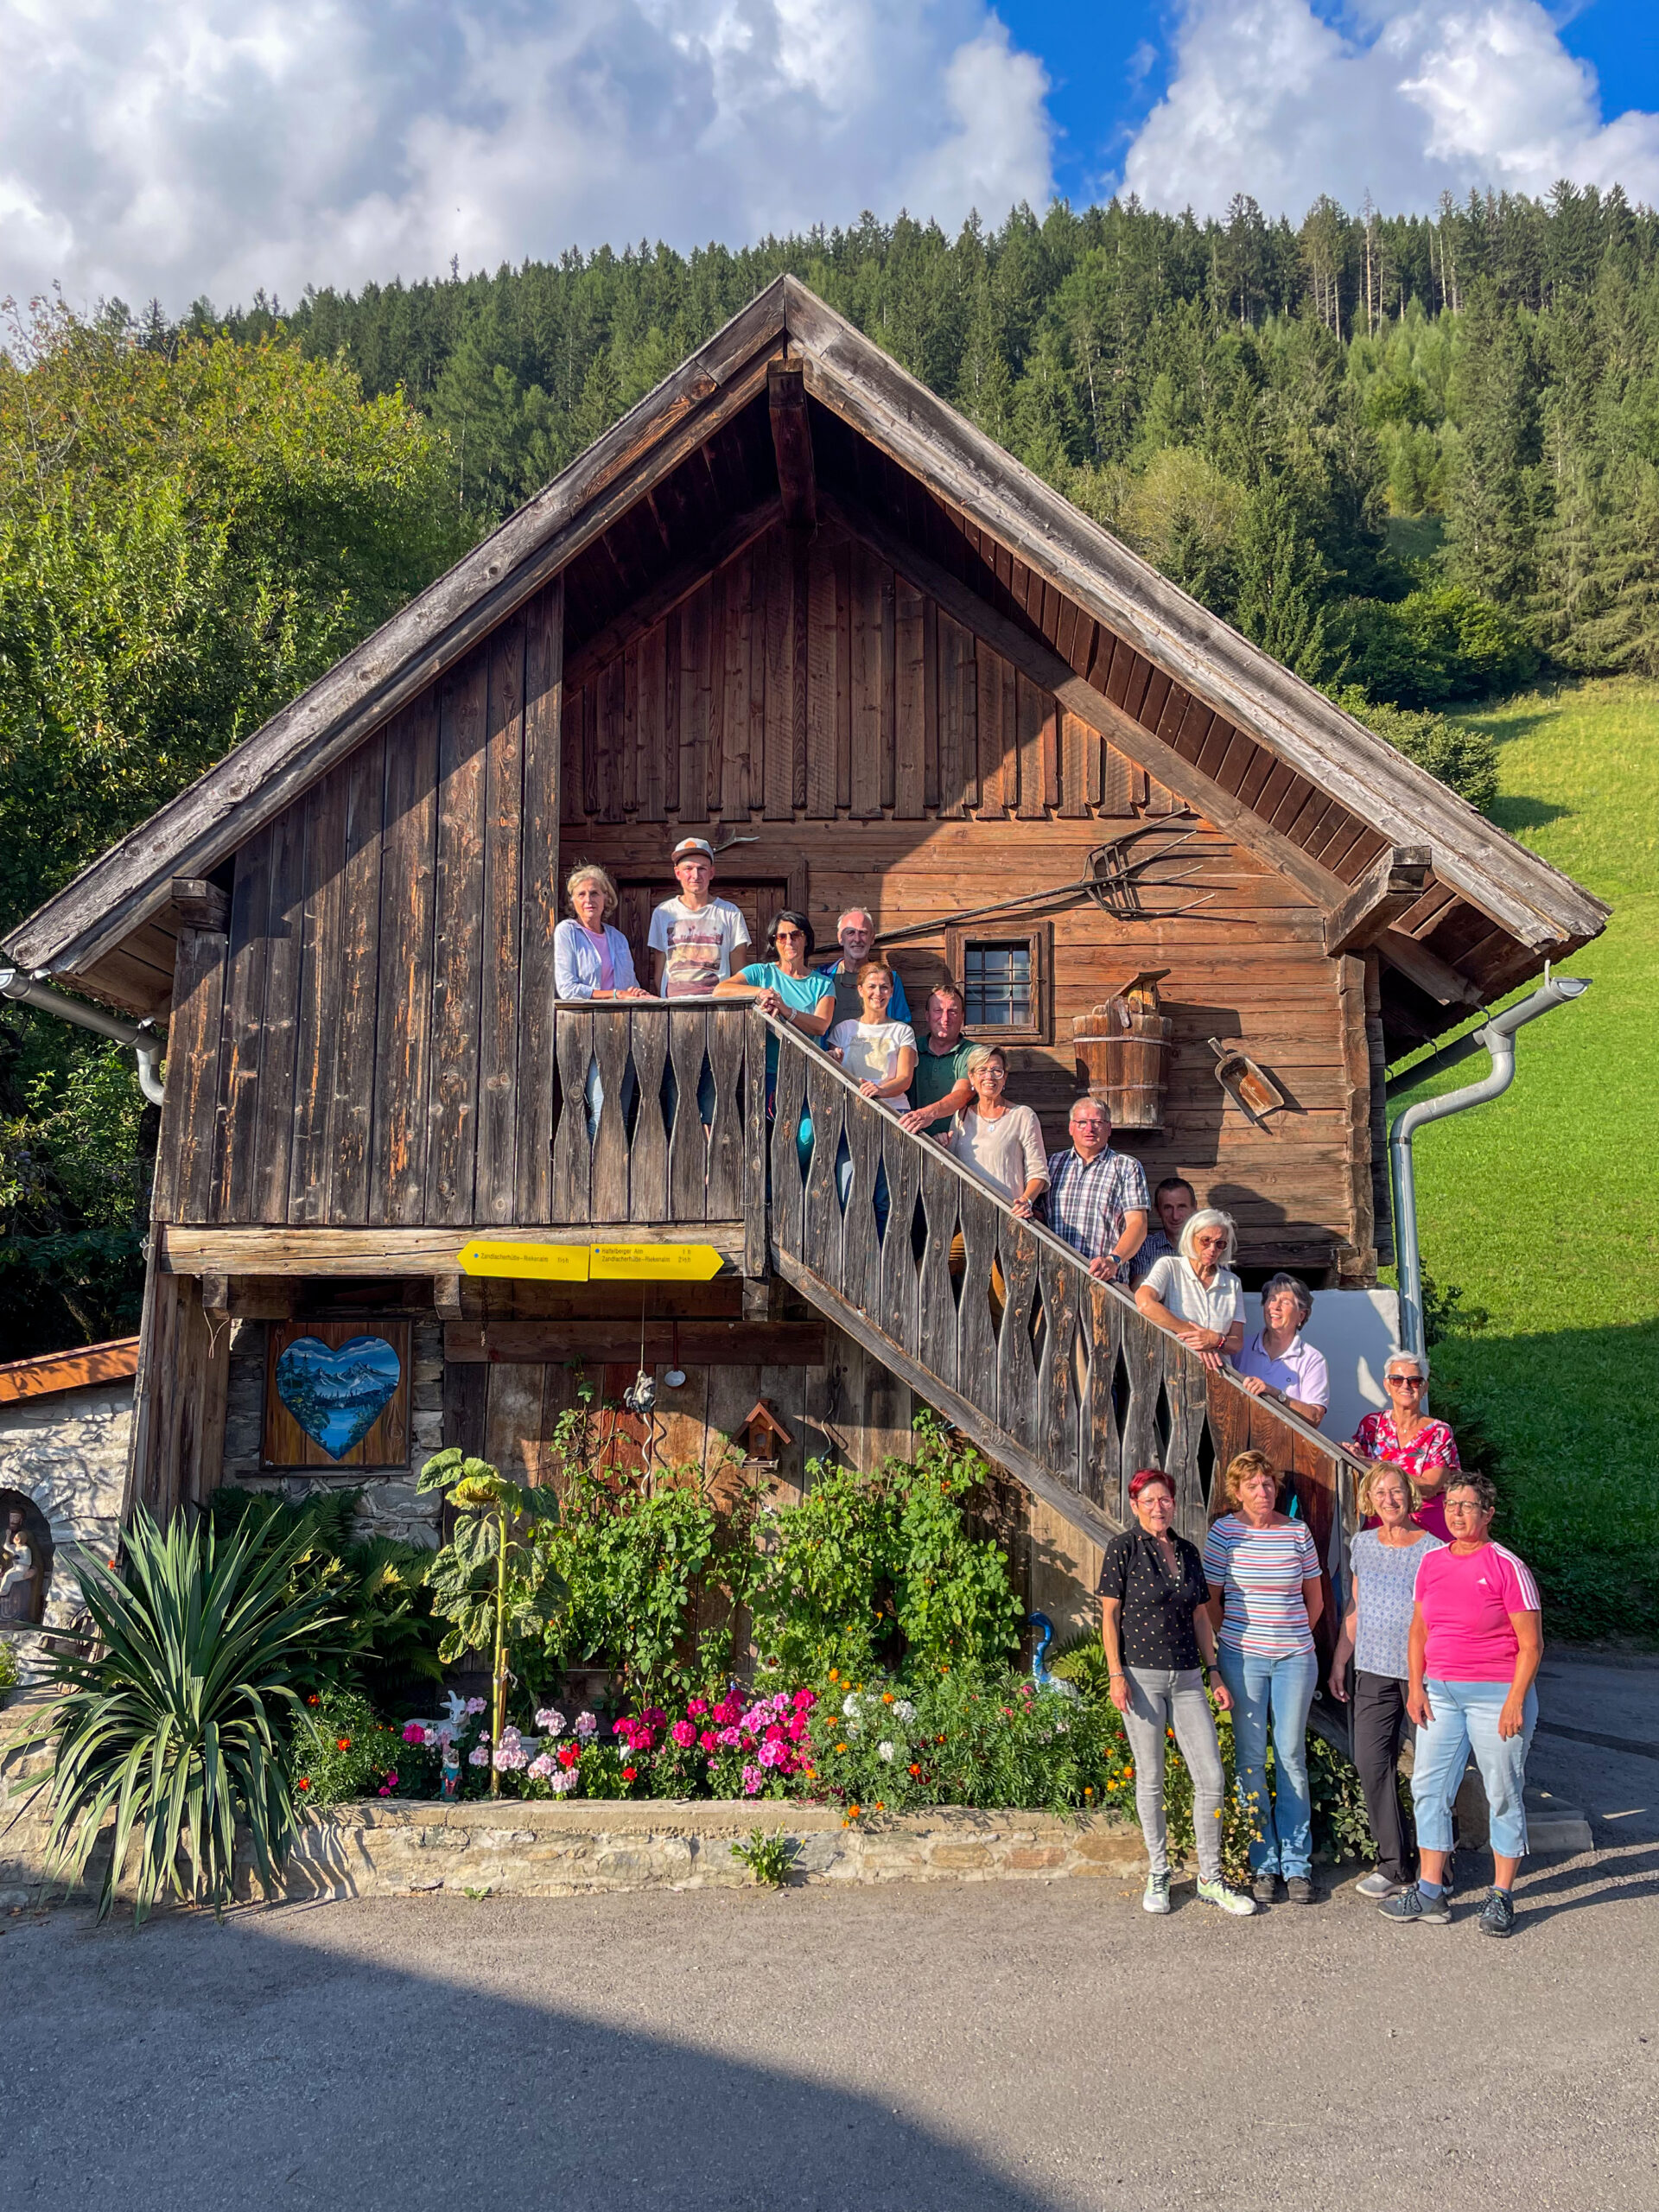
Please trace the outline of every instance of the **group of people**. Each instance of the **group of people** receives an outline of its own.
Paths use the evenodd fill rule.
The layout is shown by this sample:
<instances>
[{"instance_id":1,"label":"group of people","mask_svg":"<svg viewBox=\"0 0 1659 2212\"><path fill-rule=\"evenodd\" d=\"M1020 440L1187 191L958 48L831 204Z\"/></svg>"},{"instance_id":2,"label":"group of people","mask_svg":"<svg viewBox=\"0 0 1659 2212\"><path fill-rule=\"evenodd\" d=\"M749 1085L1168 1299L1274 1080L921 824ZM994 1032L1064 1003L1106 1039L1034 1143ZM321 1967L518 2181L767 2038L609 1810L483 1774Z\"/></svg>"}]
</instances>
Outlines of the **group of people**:
<instances>
[{"instance_id":1,"label":"group of people","mask_svg":"<svg viewBox=\"0 0 1659 2212\"><path fill-rule=\"evenodd\" d=\"M1134 1758L1137 1808L1149 1857L1145 1909L1170 1911L1170 1876L1164 1800L1166 1739L1172 1730L1192 1778L1199 1899L1242 1916L1286 1897L1294 1905L1313 1902L1306 1728L1319 1672L1314 1636L1325 1601L1320 1562L1307 1524L1281 1509L1281 1478L1265 1454L1249 1450L1232 1459L1224 1476L1224 1505L1200 1548L1172 1532L1176 1504L1173 1478L1157 1468L1139 1471L1128 1486L1135 1526L1106 1545L1098 1592L1112 1700L1122 1713ZM1395 1923L1449 1921L1454 1802L1471 1752L1486 1792L1495 1878L1476 1918L1483 1934L1507 1937L1514 1926L1513 1883L1526 1848L1525 1764L1536 1719L1542 1620L1537 1586L1524 1562L1491 1536L1497 1497L1489 1478L1452 1466L1431 1490L1420 1487L1410 1465L1422 1429L1402 1444L1390 1414L1367 1414L1351 1446L1371 1459L1358 1499L1364 1524L1351 1540L1349 1590L1327 1677L1331 1696L1352 1708L1352 1747L1378 1857L1357 1889ZM1211 1700L1232 1718L1237 1797L1250 1822L1250 1894L1230 1890L1222 1877L1223 1770ZM1416 1859L1398 1794L1398 1764L1408 1729L1415 1732L1411 1789ZM1427 1369L1407 1355L1390 1363L1390 1382L1420 1396Z\"/></svg>"},{"instance_id":2,"label":"group of people","mask_svg":"<svg viewBox=\"0 0 1659 2212\"><path fill-rule=\"evenodd\" d=\"M639 984L628 941L614 925L616 887L601 867L578 867L566 885L573 914L556 932L556 976L561 999L741 998L827 1050L860 1088L914 1133L933 1135L1023 1218L1040 1213L1097 1278L1131 1289L1140 1310L1215 1369L1229 1365L1248 1390L1319 1427L1331 1402L1327 1363L1303 1333L1314 1304L1307 1285L1283 1272L1263 1285L1260 1327L1247 1334L1234 1221L1174 1176L1149 1191L1141 1162L1113 1148L1108 1110L1091 1096L1074 1103L1065 1149L1048 1154L1035 1111L1007 1097L1008 1065L1001 1049L965 1040L963 994L949 982L929 993L919 1036L899 976L876 952L874 916L855 907L838 917L836 957L819 964L810 918L789 907L772 917L758 960L741 910L713 894L715 855L706 839L686 837L672 854L679 893L655 907L648 931L652 988ZM1328 1688L1352 1708L1354 1751L1378 1852L1377 1867L1357 1886L1393 1920L1446 1920L1452 1802L1471 1749L1487 1788L1497 1878L1478 1918L1484 1932L1505 1936L1513 1924L1512 1884L1526 1842L1522 1792L1541 1642L1537 1590L1525 1565L1489 1535L1497 1500L1488 1479L1461 1470L1452 1430L1426 1411L1427 1363L1402 1352L1385 1367L1386 1408L1363 1416L1348 1448L1370 1463ZM1111 1698L1125 1718L1148 1859L1147 1910L1171 1909L1163 1770L1170 1730L1192 1776L1199 1897L1231 1915L1313 1898L1306 1732L1319 1673L1314 1637L1325 1586L1310 1529L1280 1507L1281 1477L1265 1454L1243 1452L1224 1471L1225 1506L1200 1549L1173 1532L1175 1486L1162 1470L1142 1469L1128 1485L1135 1526L1107 1545L1099 1588ZM1233 1718L1236 1787L1252 1820L1250 1894L1232 1891L1222 1878L1223 1771L1211 1700ZM1417 1872L1395 1783L1407 1728L1416 1732L1412 1783ZM777 1070L776 1039L768 1041L768 1086Z\"/></svg>"}]
</instances>

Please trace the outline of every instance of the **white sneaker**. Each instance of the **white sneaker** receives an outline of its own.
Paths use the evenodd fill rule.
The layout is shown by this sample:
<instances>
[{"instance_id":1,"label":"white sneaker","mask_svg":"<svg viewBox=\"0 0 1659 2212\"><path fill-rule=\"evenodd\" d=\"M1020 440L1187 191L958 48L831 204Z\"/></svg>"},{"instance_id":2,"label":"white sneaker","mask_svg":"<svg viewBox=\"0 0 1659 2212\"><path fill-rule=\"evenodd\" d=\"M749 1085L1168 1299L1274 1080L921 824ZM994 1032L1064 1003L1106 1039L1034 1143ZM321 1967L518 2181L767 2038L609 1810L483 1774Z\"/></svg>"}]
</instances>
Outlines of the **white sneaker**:
<instances>
[{"instance_id":1,"label":"white sneaker","mask_svg":"<svg viewBox=\"0 0 1659 2212\"><path fill-rule=\"evenodd\" d=\"M1169 1874L1154 1874L1148 1876L1142 1900L1143 1910L1151 1915L1168 1915L1171 1910Z\"/></svg>"},{"instance_id":2,"label":"white sneaker","mask_svg":"<svg viewBox=\"0 0 1659 2212\"><path fill-rule=\"evenodd\" d=\"M1200 1879L1197 1886L1197 1895L1201 1901L1212 1904L1225 1913L1237 1916L1252 1916L1257 1910L1254 1898L1229 1888L1224 1881L1207 1882Z\"/></svg>"},{"instance_id":3,"label":"white sneaker","mask_svg":"<svg viewBox=\"0 0 1659 2212\"><path fill-rule=\"evenodd\" d=\"M1398 1895L1408 1885L1392 1880L1378 1869L1355 1884L1356 1894L1370 1900L1381 1900Z\"/></svg>"}]
</instances>

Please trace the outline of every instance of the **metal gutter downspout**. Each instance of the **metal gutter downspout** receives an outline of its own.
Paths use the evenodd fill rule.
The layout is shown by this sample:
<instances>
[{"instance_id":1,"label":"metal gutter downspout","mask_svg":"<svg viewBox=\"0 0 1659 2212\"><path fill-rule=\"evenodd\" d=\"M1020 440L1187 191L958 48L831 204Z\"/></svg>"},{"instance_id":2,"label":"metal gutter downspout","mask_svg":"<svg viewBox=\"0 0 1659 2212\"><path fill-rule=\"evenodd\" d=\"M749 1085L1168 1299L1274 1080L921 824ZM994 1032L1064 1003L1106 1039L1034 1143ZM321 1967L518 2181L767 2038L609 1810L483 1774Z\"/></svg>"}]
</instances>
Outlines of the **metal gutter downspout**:
<instances>
[{"instance_id":1,"label":"metal gutter downspout","mask_svg":"<svg viewBox=\"0 0 1659 2212\"><path fill-rule=\"evenodd\" d=\"M1418 1128L1498 1097L1511 1085L1515 1071L1515 1033L1526 1023L1583 994L1592 979L1551 977L1547 972L1544 984L1486 1024L1473 1035L1491 1056L1491 1071L1481 1082L1408 1107L1395 1119L1389 1139L1398 1263L1402 1345L1421 1361L1426 1357L1422 1305L1422 1268L1418 1240L1412 1140Z\"/></svg>"},{"instance_id":2,"label":"metal gutter downspout","mask_svg":"<svg viewBox=\"0 0 1659 2212\"><path fill-rule=\"evenodd\" d=\"M54 989L42 976L29 977L16 969L0 967L0 996L24 1004L116 1041L135 1052L140 1088L147 1101L160 1107L165 1094L159 1071L162 1045L153 1026L132 1024Z\"/></svg>"}]
</instances>

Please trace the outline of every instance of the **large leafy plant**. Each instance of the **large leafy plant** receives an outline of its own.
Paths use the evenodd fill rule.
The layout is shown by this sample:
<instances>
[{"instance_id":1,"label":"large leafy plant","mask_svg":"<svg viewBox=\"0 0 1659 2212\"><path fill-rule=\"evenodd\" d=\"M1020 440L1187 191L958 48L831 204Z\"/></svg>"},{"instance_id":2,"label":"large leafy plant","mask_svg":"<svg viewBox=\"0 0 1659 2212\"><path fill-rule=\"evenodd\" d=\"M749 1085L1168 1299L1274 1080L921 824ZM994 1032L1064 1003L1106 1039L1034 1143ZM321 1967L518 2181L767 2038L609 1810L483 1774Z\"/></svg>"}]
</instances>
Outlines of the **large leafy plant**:
<instances>
[{"instance_id":1,"label":"large leafy plant","mask_svg":"<svg viewBox=\"0 0 1659 2212\"><path fill-rule=\"evenodd\" d=\"M54 1746L46 1789L51 1872L79 1882L105 1822L113 1816L112 1849L98 1900L99 1917L109 1913L134 1838L142 1838L135 1887L135 1917L140 1919L167 1893L221 1911L232 1893L236 1823L245 1822L261 1885L270 1892L291 1847L296 1818L287 1766L288 1733L303 1713L302 1690L329 1649L336 1624L323 1591L289 1592L299 1538L271 1539L251 1524L223 1539L205 1522L188 1528L181 1516L162 1530L141 1505L127 1531L122 1573L88 1560L76 1569L95 1639L90 1656L57 1656L51 1663L61 1693L28 1742Z\"/></svg>"},{"instance_id":2,"label":"large leafy plant","mask_svg":"<svg viewBox=\"0 0 1659 2212\"><path fill-rule=\"evenodd\" d=\"M559 1505L551 1490L515 1484L488 1463L449 1446L426 1463L418 1482L421 1491L442 1491L454 1517L454 1535L436 1554L426 1574L435 1612L452 1624L439 1649L439 1658L448 1665L467 1651L493 1649L492 1744L499 1747L505 1722L509 1647L538 1640L565 1594L565 1585L535 1535L557 1522ZM492 1796L499 1792L499 1770L492 1765Z\"/></svg>"}]
</instances>

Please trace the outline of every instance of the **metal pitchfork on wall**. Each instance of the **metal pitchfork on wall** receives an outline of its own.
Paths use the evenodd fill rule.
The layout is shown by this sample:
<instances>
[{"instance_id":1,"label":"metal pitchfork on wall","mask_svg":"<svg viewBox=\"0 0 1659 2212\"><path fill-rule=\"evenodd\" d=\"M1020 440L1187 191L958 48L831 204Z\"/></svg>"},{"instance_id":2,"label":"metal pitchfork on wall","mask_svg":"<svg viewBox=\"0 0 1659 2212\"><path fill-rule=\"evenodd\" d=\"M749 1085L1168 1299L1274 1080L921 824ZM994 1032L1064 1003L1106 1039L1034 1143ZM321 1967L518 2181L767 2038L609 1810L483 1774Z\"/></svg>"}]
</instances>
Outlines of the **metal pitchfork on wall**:
<instances>
[{"instance_id":1,"label":"metal pitchfork on wall","mask_svg":"<svg viewBox=\"0 0 1659 2212\"><path fill-rule=\"evenodd\" d=\"M942 918L957 925L1013 913L1070 898L1087 898L1116 920L1132 921L1170 918L1212 903L1214 891L1173 908L1148 911L1141 901L1143 890L1173 887L1198 874L1196 866L1161 878L1149 874L1199 831L1191 811L1141 825L1091 850L1088 876L970 910L955 912L947 917L880 932L883 945L938 934ZM1154 850L1135 857L1125 849L1147 836L1164 840ZM1185 819L1195 823L1172 837L1168 834L1175 821ZM1238 918L1217 915L1216 921Z\"/></svg>"}]
</instances>

